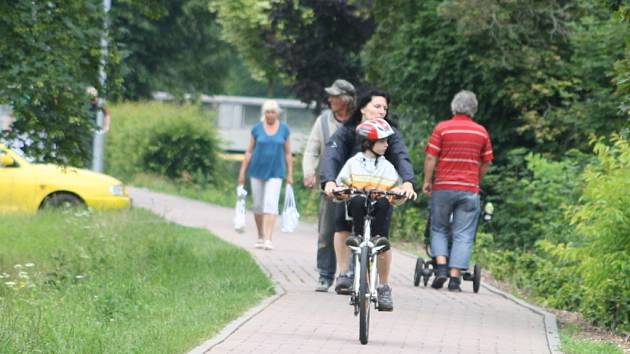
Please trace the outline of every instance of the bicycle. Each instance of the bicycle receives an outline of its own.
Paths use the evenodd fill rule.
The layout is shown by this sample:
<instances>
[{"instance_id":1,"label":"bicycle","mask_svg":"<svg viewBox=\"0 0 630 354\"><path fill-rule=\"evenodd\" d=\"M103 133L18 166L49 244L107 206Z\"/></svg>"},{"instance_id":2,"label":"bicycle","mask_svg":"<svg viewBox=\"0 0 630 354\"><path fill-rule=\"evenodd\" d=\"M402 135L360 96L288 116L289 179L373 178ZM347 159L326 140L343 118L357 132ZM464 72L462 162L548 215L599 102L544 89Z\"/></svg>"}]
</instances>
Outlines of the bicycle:
<instances>
[{"instance_id":1,"label":"bicycle","mask_svg":"<svg viewBox=\"0 0 630 354\"><path fill-rule=\"evenodd\" d=\"M389 246L389 241L385 238L380 237L375 240L376 243L372 242L373 237L371 234L371 222L373 219L374 205L379 198L386 197L391 204L396 200L401 200L405 198L403 195L394 192L378 190L363 190L348 188L346 189L334 191L333 193L337 198L342 197L349 199L355 196L365 196L366 206L367 211L364 222L364 235L354 235L360 238L360 243L353 243L357 240L349 237L345 244L352 250L354 266L354 277L352 290L350 296L350 305L353 306L355 316L359 315L359 337L360 343L364 345L368 343L370 315L370 305L372 302L378 311L377 291L376 288L378 278L377 267L378 258L377 256L380 251Z\"/></svg>"}]
</instances>

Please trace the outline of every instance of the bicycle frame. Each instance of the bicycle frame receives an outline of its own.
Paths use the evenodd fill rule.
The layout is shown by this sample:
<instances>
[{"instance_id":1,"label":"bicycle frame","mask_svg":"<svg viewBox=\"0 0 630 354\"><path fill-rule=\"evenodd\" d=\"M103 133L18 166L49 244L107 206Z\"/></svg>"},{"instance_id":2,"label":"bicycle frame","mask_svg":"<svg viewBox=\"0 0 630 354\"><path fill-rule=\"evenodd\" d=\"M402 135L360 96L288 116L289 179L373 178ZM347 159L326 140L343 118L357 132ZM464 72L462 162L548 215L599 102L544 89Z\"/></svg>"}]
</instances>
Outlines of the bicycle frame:
<instances>
[{"instance_id":1,"label":"bicycle frame","mask_svg":"<svg viewBox=\"0 0 630 354\"><path fill-rule=\"evenodd\" d=\"M371 241L371 222L373 219L374 201L370 200L366 197L366 203L367 211L364 222L364 233L362 241L358 246L349 246L353 253L353 259L355 266L353 285L349 304L353 305L355 316L359 315L359 338L361 343L365 345L368 341L369 329L369 321L371 304L378 308L376 285L378 280L378 252L386 246L375 246ZM367 274L364 268L367 267ZM367 284L364 283L367 279Z\"/></svg>"},{"instance_id":2,"label":"bicycle frame","mask_svg":"<svg viewBox=\"0 0 630 354\"><path fill-rule=\"evenodd\" d=\"M368 343L369 328L370 308L372 303L378 309L377 291L378 273L378 252L389 245L386 241L384 244L375 245L372 241L371 223L374 218L375 205L378 199L376 196L392 197L401 199L405 197L399 193L377 190L359 190L348 188L341 191L333 192L338 195L348 195L351 197L361 195L365 197L365 201L366 213L364 221L363 235L354 235L363 237L357 246L355 242L347 246L352 250L353 256L353 260L355 267L353 285L350 298L350 303L353 307L355 316L359 315L359 341L364 345ZM347 212L346 208L346 217L348 217Z\"/></svg>"}]
</instances>

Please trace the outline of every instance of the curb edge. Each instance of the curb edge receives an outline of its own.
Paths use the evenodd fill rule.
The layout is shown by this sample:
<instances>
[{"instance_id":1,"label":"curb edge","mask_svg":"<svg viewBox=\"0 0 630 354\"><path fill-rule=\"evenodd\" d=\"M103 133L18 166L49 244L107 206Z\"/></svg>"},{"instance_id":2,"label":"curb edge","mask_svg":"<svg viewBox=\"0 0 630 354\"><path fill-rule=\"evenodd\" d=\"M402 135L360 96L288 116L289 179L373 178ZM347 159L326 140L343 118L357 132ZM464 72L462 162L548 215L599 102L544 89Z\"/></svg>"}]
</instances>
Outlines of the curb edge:
<instances>
[{"instance_id":1,"label":"curb edge","mask_svg":"<svg viewBox=\"0 0 630 354\"><path fill-rule=\"evenodd\" d=\"M539 307L517 298L511 294L505 292L482 282L481 286L491 292L501 296L543 317L543 324L545 328L545 333L547 342L547 346L551 354L562 354L561 345L557 323L557 320L555 315ZM406 256L414 258L419 257L407 251L395 248L397 252Z\"/></svg>"},{"instance_id":2,"label":"curb edge","mask_svg":"<svg viewBox=\"0 0 630 354\"><path fill-rule=\"evenodd\" d=\"M256 306L248 310L236 319L230 322L217 334L215 336L189 351L188 354L201 354L206 353L229 338L230 336L251 319L281 298L286 294L286 290L276 281L275 282L271 276L271 272L250 252L249 252L259 268L263 269L266 274L272 281L276 294L266 298Z\"/></svg>"}]
</instances>

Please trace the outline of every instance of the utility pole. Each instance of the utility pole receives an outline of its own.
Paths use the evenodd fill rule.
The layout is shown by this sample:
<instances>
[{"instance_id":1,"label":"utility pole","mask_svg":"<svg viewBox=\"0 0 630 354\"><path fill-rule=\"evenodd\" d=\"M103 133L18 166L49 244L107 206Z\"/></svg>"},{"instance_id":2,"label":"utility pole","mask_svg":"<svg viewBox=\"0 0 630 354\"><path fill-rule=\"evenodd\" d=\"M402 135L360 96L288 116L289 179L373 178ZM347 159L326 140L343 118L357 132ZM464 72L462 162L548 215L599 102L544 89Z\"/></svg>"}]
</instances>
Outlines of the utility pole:
<instances>
[{"instance_id":1,"label":"utility pole","mask_svg":"<svg viewBox=\"0 0 630 354\"><path fill-rule=\"evenodd\" d=\"M104 156L105 138L106 134L103 130L104 119L102 110L98 109L97 112L97 128L94 134L93 145L92 170L98 172L103 172L104 166ZM104 18L103 31L101 37L101 57L99 71L99 81L102 94L106 85L107 76L106 71L108 52L108 42L109 18L109 14L111 7L111 0L103 0ZM105 105L105 99L99 96L100 105Z\"/></svg>"}]
</instances>

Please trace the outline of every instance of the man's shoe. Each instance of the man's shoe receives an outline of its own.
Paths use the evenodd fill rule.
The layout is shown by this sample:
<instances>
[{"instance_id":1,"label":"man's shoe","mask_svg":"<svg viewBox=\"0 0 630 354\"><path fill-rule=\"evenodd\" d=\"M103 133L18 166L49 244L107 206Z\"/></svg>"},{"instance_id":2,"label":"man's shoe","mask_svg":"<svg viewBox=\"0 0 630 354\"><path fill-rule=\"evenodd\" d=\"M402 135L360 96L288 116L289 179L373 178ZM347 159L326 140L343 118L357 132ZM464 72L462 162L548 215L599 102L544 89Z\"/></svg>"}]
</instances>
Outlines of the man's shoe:
<instances>
[{"instance_id":1,"label":"man's shoe","mask_svg":"<svg viewBox=\"0 0 630 354\"><path fill-rule=\"evenodd\" d=\"M328 292L328 291L331 286L333 281L329 279L324 278L320 278L317 285L315 289L316 292Z\"/></svg>"},{"instance_id":2,"label":"man's shoe","mask_svg":"<svg viewBox=\"0 0 630 354\"><path fill-rule=\"evenodd\" d=\"M336 284L335 289L336 293L342 295L347 295L351 294L353 279L346 273L339 275L336 280Z\"/></svg>"},{"instance_id":3,"label":"man's shoe","mask_svg":"<svg viewBox=\"0 0 630 354\"><path fill-rule=\"evenodd\" d=\"M439 264L436 267L435 277L431 285L432 288L437 289L441 289L448 278L448 269L447 265L443 265Z\"/></svg>"},{"instance_id":4,"label":"man's shoe","mask_svg":"<svg viewBox=\"0 0 630 354\"><path fill-rule=\"evenodd\" d=\"M348 246L357 247L359 246L361 242L361 238L357 236L353 235L351 235L346 239L345 244Z\"/></svg>"},{"instance_id":5,"label":"man's shoe","mask_svg":"<svg viewBox=\"0 0 630 354\"><path fill-rule=\"evenodd\" d=\"M391 287L386 284L382 284L377 287L377 294L378 310L381 311L389 311L387 312L393 311L393 303L391 291Z\"/></svg>"},{"instance_id":6,"label":"man's shoe","mask_svg":"<svg viewBox=\"0 0 630 354\"><path fill-rule=\"evenodd\" d=\"M460 292L462 291L460 287L461 281L459 277L450 277L448 286L448 290L454 292Z\"/></svg>"}]
</instances>

